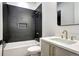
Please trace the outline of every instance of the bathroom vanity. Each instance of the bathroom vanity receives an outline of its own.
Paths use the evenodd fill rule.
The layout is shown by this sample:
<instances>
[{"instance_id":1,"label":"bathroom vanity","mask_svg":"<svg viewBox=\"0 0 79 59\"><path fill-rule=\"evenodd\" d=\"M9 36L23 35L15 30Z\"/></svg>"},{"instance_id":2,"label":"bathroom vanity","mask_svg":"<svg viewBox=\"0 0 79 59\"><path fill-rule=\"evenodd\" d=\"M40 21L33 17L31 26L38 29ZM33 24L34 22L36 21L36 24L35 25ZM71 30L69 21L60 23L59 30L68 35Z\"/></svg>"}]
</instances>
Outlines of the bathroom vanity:
<instances>
[{"instance_id":1,"label":"bathroom vanity","mask_svg":"<svg viewBox=\"0 0 79 59\"><path fill-rule=\"evenodd\" d=\"M47 37L45 38L41 38L41 55L44 56L79 56L79 42L65 39L61 39L60 37Z\"/></svg>"}]
</instances>

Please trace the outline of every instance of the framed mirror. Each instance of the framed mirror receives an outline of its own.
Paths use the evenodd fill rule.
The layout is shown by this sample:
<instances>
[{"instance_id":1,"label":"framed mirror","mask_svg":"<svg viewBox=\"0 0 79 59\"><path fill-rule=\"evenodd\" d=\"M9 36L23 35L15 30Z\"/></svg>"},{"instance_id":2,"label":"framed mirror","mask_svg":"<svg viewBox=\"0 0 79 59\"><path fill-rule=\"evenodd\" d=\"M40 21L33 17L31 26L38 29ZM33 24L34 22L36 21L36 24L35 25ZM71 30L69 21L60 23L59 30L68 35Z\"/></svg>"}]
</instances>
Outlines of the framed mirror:
<instances>
[{"instance_id":1,"label":"framed mirror","mask_svg":"<svg viewBox=\"0 0 79 59\"><path fill-rule=\"evenodd\" d=\"M79 23L79 2L57 2L57 24L60 26L75 25L78 25Z\"/></svg>"}]
</instances>

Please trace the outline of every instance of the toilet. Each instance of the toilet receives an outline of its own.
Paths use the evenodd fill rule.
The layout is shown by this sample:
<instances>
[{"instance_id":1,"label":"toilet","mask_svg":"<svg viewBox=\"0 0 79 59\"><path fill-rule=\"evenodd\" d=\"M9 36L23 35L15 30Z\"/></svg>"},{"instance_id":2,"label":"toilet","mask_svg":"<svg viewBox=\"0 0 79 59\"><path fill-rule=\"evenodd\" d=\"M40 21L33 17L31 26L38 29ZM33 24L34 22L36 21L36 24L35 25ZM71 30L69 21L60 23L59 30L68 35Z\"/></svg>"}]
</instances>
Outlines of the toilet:
<instances>
[{"instance_id":1,"label":"toilet","mask_svg":"<svg viewBox=\"0 0 79 59\"><path fill-rule=\"evenodd\" d=\"M29 56L40 56L41 52L41 47L39 46L32 46L27 49Z\"/></svg>"},{"instance_id":2,"label":"toilet","mask_svg":"<svg viewBox=\"0 0 79 59\"><path fill-rule=\"evenodd\" d=\"M28 47L27 50L29 56L40 56L41 54L41 49L40 45L39 38L35 38L35 43L36 45Z\"/></svg>"}]
</instances>

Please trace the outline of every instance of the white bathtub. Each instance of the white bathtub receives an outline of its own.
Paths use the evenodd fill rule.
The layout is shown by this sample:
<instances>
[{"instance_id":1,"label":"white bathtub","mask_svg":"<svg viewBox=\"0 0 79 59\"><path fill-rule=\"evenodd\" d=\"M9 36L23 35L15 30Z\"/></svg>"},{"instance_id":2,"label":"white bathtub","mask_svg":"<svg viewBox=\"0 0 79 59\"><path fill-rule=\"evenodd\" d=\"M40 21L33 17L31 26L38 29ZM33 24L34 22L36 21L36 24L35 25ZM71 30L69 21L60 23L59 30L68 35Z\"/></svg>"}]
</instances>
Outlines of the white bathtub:
<instances>
[{"instance_id":1,"label":"white bathtub","mask_svg":"<svg viewBox=\"0 0 79 59\"><path fill-rule=\"evenodd\" d=\"M27 56L28 55L27 52L27 48L31 46L39 44L38 43L38 42L34 40L30 40L28 41L23 41L19 42L7 43L4 49L4 54L2 55L7 56Z\"/></svg>"}]
</instances>

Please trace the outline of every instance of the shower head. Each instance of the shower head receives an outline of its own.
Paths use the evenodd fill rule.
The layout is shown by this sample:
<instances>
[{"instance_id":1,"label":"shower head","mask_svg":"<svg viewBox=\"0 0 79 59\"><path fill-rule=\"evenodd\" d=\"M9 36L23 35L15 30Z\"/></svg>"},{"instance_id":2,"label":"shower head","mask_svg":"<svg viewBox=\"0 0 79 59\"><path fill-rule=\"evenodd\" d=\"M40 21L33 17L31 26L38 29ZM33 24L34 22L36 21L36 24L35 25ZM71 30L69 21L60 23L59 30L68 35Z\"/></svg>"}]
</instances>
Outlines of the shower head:
<instances>
[{"instance_id":1,"label":"shower head","mask_svg":"<svg viewBox=\"0 0 79 59\"><path fill-rule=\"evenodd\" d=\"M37 11L34 11L34 15L35 13L36 15L41 13Z\"/></svg>"}]
</instances>

